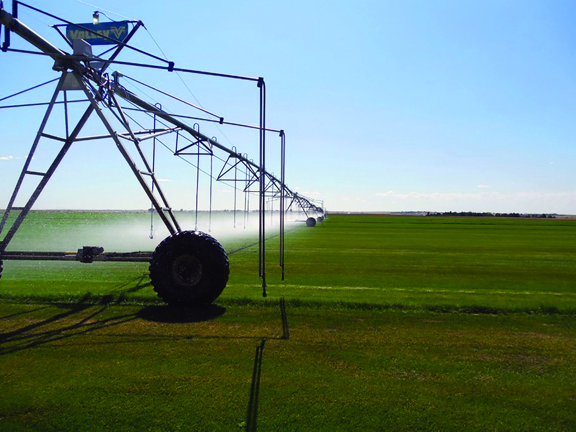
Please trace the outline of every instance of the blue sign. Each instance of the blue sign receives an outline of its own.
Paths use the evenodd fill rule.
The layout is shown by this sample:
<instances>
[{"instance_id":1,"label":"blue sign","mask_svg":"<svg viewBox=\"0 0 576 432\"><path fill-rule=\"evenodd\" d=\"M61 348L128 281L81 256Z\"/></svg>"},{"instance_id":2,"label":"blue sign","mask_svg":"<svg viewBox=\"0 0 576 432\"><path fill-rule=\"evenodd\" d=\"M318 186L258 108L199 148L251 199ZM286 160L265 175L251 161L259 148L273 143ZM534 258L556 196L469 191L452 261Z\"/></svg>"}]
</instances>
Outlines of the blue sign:
<instances>
[{"instance_id":1,"label":"blue sign","mask_svg":"<svg viewBox=\"0 0 576 432\"><path fill-rule=\"evenodd\" d=\"M128 36L128 21L120 21L118 22L110 22L95 24L89 23L85 24L71 25L66 26L66 36L72 41L79 39L83 39L91 45L97 45L116 44L123 41Z\"/></svg>"}]
</instances>

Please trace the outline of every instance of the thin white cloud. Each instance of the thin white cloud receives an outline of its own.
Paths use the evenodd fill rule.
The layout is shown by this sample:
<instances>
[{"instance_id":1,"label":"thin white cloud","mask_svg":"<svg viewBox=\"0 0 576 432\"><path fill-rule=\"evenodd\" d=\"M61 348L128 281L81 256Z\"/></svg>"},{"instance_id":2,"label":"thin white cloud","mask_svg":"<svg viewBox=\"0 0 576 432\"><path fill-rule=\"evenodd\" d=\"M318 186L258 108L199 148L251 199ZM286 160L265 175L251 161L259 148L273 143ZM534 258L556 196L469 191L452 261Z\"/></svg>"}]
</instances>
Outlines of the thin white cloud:
<instances>
[{"instance_id":1,"label":"thin white cloud","mask_svg":"<svg viewBox=\"0 0 576 432\"><path fill-rule=\"evenodd\" d=\"M483 184L479 184L477 187L481 189L486 189L490 187L488 186Z\"/></svg>"},{"instance_id":2,"label":"thin white cloud","mask_svg":"<svg viewBox=\"0 0 576 432\"><path fill-rule=\"evenodd\" d=\"M10 155L11 156L0 156L0 160L2 161L6 161L14 159L14 157Z\"/></svg>"},{"instance_id":3,"label":"thin white cloud","mask_svg":"<svg viewBox=\"0 0 576 432\"><path fill-rule=\"evenodd\" d=\"M503 200L536 200L547 199L562 200L576 200L576 191L566 192L552 192L548 193L532 192L521 192L511 193L489 192L465 193L444 193L440 192L424 193L413 192L405 193L399 193L392 191L376 193L376 196L380 197L398 199L423 199L437 201L452 201L466 199L472 199L476 200L480 199Z\"/></svg>"}]
</instances>

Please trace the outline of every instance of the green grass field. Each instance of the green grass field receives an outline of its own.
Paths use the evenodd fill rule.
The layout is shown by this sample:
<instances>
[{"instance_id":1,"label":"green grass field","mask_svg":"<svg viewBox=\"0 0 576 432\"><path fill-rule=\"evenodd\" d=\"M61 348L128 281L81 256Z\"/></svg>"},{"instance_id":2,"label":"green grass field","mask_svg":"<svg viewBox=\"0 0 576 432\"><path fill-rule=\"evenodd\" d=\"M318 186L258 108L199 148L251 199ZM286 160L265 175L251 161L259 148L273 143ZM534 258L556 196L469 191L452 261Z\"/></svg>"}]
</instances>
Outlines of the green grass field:
<instances>
[{"instance_id":1,"label":"green grass field","mask_svg":"<svg viewBox=\"0 0 576 432\"><path fill-rule=\"evenodd\" d=\"M230 254L230 283L214 307L204 312L175 309L160 304L148 282L146 264L5 262L0 287L0 430L195 430L199 431L256 429L248 419L255 351L264 342L257 414L257 431L424 430L572 431L576 424L576 220L332 216L316 228L291 227L286 239L286 280L281 282L276 237L268 241L268 298L262 300L255 245ZM128 237L130 222L148 215L120 213L112 214L32 213L9 249L73 250L86 244L79 240L83 233L99 241L97 230L121 226L109 240L112 247L148 245ZM219 238L229 252L253 244L253 235ZM285 338L277 300L286 298L290 338Z\"/></svg>"},{"instance_id":2,"label":"green grass field","mask_svg":"<svg viewBox=\"0 0 576 432\"><path fill-rule=\"evenodd\" d=\"M283 283L278 262L278 237L272 238L267 242L267 281L270 298L284 297L295 302L367 303L374 306L410 309L486 311L542 311L576 313L576 220L526 219L391 217L367 216L335 216L315 228L291 228L286 241L286 277ZM79 263L10 261L6 263L0 289L2 297L68 297L104 296L108 299L146 303L155 300L155 294L147 282L147 264L100 263L88 265ZM84 245L104 245L107 250L153 250L162 237L148 240L146 224L149 216L142 213L32 213L10 245L11 250L75 250ZM241 228L237 234L218 238L229 252L248 245L254 245L230 255L231 276L220 301L261 298L260 280L258 276L257 239L254 233L245 235Z\"/></svg>"}]
</instances>

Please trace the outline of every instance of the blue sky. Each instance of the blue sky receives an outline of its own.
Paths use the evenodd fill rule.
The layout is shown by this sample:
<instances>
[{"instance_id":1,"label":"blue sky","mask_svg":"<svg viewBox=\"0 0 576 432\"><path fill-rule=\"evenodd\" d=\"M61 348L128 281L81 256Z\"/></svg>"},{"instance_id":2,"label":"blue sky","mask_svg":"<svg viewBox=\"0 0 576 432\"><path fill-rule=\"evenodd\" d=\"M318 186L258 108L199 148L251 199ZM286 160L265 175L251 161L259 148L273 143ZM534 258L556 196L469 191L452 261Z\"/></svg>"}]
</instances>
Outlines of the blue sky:
<instances>
[{"instance_id":1,"label":"blue sky","mask_svg":"<svg viewBox=\"0 0 576 432\"><path fill-rule=\"evenodd\" d=\"M28 2L75 22L89 22L93 11L99 9L114 19L141 19L147 27L134 40L134 45L161 56L158 46L179 67L265 77L268 97L267 125L286 131L288 153L287 184L296 191L324 201L329 210L362 211L466 211L576 213L576 67L574 57L576 3L569 1L249 1L171 2L131 1L32 1ZM72 151L38 202L38 208L147 208L145 196L114 150L101 144L83 143ZM228 120L257 124L258 91L253 83L121 68L124 72L223 115ZM42 108L14 113L0 109L0 148L1 206L6 204L42 114ZM58 76L47 59L23 54L0 53L0 97ZM179 208L192 208L195 176L168 157L159 161L158 173ZM254 137L244 131L205 128L207 134L257 159ZM35 30L61 46L48 18L23 10L19 17ZM234 191L224 184L214 187L218 206L230 208ZM269 169L278 173L276 136L269 137ZM19 102L46 99L52 88L18 98ZM206 203L206 180L201 181L202 203ZM13 36L13 46L26 47ZM34 159L39 165L49 152ZM129 53L126 58L144 60Z\"/></svg>"}]
</instances>

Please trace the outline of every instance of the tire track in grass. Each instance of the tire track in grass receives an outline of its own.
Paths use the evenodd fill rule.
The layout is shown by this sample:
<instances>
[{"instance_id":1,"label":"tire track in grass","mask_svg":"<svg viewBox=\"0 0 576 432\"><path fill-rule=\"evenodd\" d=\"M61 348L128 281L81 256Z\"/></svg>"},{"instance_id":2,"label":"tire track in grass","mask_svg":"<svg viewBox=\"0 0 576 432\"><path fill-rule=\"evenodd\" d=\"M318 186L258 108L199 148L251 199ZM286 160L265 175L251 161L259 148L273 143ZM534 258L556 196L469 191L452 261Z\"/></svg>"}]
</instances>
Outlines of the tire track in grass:
<instances>
[{"instance_id":1,"label":"tire track in grass","mask_svg":"<svg viewBox=\"0 0 576 432\"><path fill-rule=\"evenodd\" d=\"M283 285L268 284L270 288L304 289L307 290L313 289L318 290L327 290L374 291L387 291L410 292L446 293L473 294L509 295L548 295L559 296L576 297L576 293L543 292L541 291L505 291L499 290L495 291L473 290L454 290L442 289L420 288L400 288L349 286L319 286L299 285L281 284ZM247 284L233 284L234 286L241 287L250 287L253 285Z\"/></svg>"}]
</instances>

